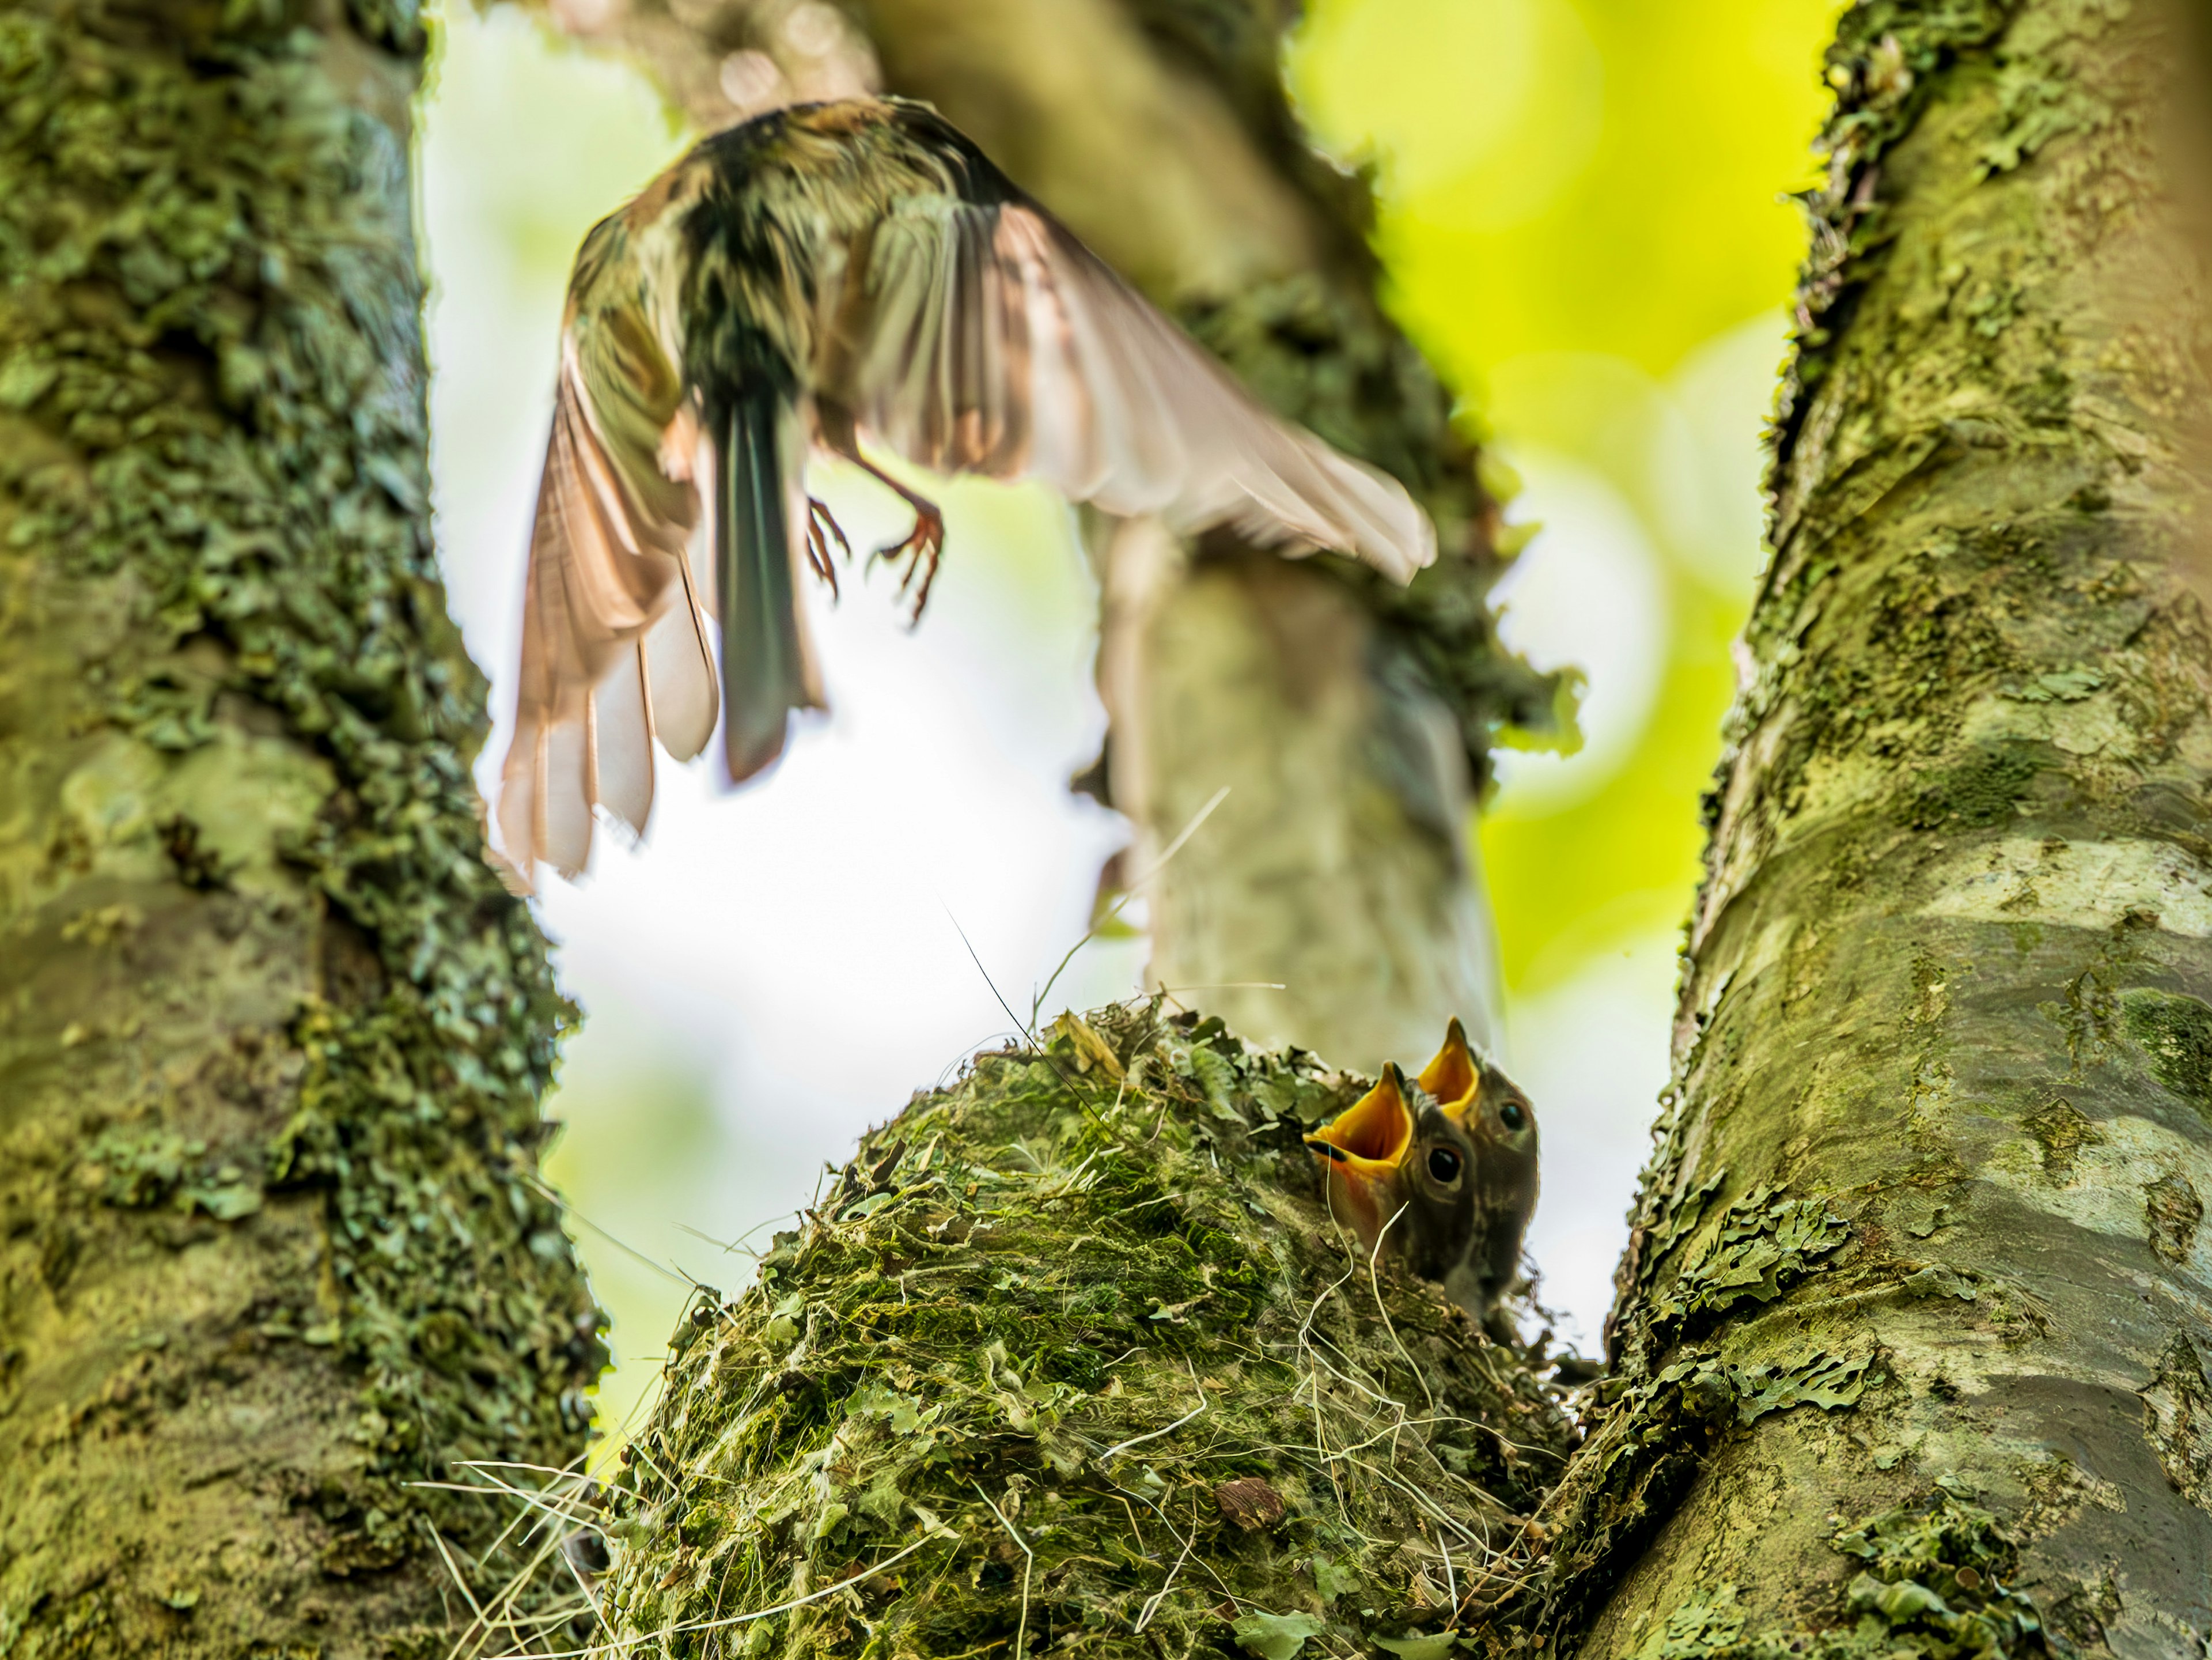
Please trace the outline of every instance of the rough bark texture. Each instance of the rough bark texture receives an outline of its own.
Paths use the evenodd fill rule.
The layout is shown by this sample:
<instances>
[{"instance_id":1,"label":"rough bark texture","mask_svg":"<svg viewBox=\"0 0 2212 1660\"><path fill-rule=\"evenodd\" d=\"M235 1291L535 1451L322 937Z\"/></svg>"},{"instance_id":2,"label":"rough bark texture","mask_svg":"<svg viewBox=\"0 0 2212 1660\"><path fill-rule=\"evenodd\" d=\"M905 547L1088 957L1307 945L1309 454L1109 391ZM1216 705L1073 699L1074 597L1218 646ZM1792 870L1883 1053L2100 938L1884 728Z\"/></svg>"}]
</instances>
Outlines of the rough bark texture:
<instances>
[{"instance_id":1,"label":"rough bark texture","mask_svg":"<svg viewBox=\"0 0 2212 1660\"><path fill-rule=\"evenodd\" d=\"M468 758L483 735L482 688L447 619L428 544L422 369L404 156L421 38L408 9L32 0L0 10L0 1655L443 1655L458 1598L431 1530L494 1581L492 1507L410 1487L467 1456L561 1464L580 1451L600 1351L593 1310L533 1168L554 1037L564 1018L534 926L483 866Z\"/></svg>"},{"instance_id":2,"label":"rough bark texture","mask_svg":"<svg viewBox=\"0 0 2212 1660\"><path fill-rule=\"evenodd\" d=\"M616 39L641 55L702 127L720 127L774 103L878 87L934 101L1073 228L1223 356L1267 403L1403 478L1437 520L1443 555L1406 592L1332 556L1291 568L1216 541L1194 552L1097 526L1091 545L1106 597L1100 680L1114 727L1097 786L1135 823L1139 837L1118 876L1144 872L1218 789L1231 791L1213 818L1147 889L1158 982L1204 988L1194 995L1261 1044L1295 1042L1357 1067L1425 1049L1453 1012L1489 1034L1497 1003L1495 952L1468 824L1498 725L1551 733L1562 723L1561 689L1500 649L1484 596L1502 566L1497 504L1478 482L1475 452L1452 425L1449 394L1377 305L1367 186L1312 153L1296 129L1281 83L1278 52L1289 11L1264 0L868 0L844 12L811 0L547 0L566 27Z\"/></svg>"},{"instance_id":3,"label":"rough bark texture","mask_svg":"<svg viewBox=\"0 0 2212 1660\"><path fill-rule=\"evenodd\" d=\"M2120 0L1869 0L1847 12L1829 66L1840 94L1775 467L1777 553L1748 632L1748 676L1714 795L1709 872L1692 921L1671 1094L1623 1270L1612 1408L1553 1504L1562 1542L1548 1572L1555 1616L1586 1605L1641 1548L1581 1651L1596 1656L1974 1654L2197 1655L2212 1630L2212 1235L2201 1225L2212 1176L2212 843L2206 840L2212 665L2204 609L2170 562L2196 533L2184 429L2203 401L2202 282L2160 158L2172 65L2190 58L2162 7ZM1767 1411L1780 1386L1819 1410Z\"/></svg>"}]
</instances>

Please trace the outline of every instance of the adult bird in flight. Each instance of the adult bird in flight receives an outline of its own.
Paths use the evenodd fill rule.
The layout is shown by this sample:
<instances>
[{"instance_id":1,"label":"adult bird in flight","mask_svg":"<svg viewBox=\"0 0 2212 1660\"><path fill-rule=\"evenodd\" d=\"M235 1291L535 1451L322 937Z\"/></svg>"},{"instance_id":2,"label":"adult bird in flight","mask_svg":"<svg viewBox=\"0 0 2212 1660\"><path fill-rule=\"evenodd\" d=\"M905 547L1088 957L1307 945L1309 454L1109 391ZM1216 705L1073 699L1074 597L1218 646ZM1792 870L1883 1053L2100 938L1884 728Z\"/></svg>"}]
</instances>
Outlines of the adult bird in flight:
<instances>
[{"instance_id":1,"label":"adult bird in flight","mask_svg":"<svg viewBox=\"0 0 2212 1660\"><path fill-rule=\"evenodd\" d=\"M830 544L844 537L804 484L811 446L852 461L903 497L917 515L912 534L884 556L902 560L918 618L944 538L938 509L867 460L861 438L929 470L1041 480L1116 516L1156 515L1180 533L1227 523L1249 540L1293 554L1327 547L1354 554L1402 582L1434 557L1434 529L1397 482L1259 408L1214 359L1121 280L926 104L866 98L785 108L708 138L586 235L569 283L556 406L529 559L516 729L504 766L498 818L507 858L526 890L540 860L571 876L586 866L598 811L641 833L652 809L653 743L684 761L705 748L720 715L730 777L742 781L778 757L792 711L825 705L796 589L803 568L835 584Z\"/></svg>"}]
</instances>

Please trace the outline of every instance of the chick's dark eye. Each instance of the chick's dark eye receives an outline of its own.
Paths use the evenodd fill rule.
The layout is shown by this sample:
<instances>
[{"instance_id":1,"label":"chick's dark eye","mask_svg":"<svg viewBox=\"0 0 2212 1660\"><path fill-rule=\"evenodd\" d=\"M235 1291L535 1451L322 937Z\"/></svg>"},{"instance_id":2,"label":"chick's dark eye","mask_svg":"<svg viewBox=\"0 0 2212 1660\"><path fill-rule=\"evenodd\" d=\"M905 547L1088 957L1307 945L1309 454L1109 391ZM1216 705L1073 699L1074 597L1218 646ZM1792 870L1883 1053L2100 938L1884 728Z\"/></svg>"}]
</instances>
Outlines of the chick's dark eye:
<instances>
[{"instance_id":1,"label":"chick's dark eye","mask_svg":"<svg viewBox=\"0 0 2212 1660\"><path fill-rule=\"evenodd\" d=\"M1427 1162L1429 1171L1438 1182L1449 1184L1456 1180L1460 1173L1462 1162L1459 1155L1450 1148L1439 1147L1431 1150Z\"/></svg>"},{"instance_id":2,"label":"chick's dark eye","mask_svg":"<svg viewBox=\"0 0 2212 1660\"><path fill-rule=\"evenodd\" d=\"M1508 1103L1502 1107L1499 1115L1501 1121L1508 1129L1516 1131L1526 1123L1526 1112L1517 1103Z\"/></svg>"}]
</instances>

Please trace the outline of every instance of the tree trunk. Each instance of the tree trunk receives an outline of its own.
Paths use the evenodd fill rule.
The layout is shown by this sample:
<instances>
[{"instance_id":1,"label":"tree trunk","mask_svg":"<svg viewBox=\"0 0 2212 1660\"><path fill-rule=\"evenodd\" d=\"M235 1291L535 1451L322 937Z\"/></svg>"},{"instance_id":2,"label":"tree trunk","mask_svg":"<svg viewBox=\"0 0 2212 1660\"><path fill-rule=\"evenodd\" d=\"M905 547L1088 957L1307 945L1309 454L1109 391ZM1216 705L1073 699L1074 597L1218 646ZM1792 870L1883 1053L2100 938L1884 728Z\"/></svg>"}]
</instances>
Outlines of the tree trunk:
<instances>
[{"instance_id":1,"label":"tree trunk","mask_svg":"<svg viewBox=\"0 0 2212 1660\"><path fill-rule=\"evenodd\" d=\"M313 5L25 1L0 14L0 1654L443 1655L448 1617L514 1570L491 1547L505 1509L415 1487L468 1457L563 1465L583 1448L598 1320L534 1167L561 1003L532 923L483 866L468 760L483 735L482 686L447 620L428 538L422 370L405 155L422 40L408 0Z\"/></svg>"},{"instance_id":2,"label":"tree trunk","mask_svg":"<svg viewBox=\"0 0 2212 1660\"><path fill-rule=\"evenodd\" d=\"M1668 1104L1622 1271L1611 1409L1554 1502L1552 1619L1597 1614L1583 1655L1956 1653L2197 1654L2212 1630L2212 1236L2200 1227L2212 1178L2212 911L2207 911L2212 668L2203 607L2173 563L2198 532L2191 427L2205 400L2202 275L2160 147L2176 124L2171 74L2193 55L2161 4L1871 3L1849 10L1828 65L1840 93L1775 458L1775 555L1748 630L1748 673L1715 791L1708 873L1692 920Z\"/></svg>"},{"instance_id":3,"label":"tree trunk","mask_svg":"<svg viewBox=\"0 0 2212 1660\"><path fill-rule=\"evenodd\" d=\"M1229 792L1202 828L1146 885L1155 983L1182 988L1265 1046L1293 1042L1359 1067L1431 1045L1451 1014L1495 1037L1498 970L1468 818L1498 725L1548 733L1561 724L1559 681L1534 674L1499 647L1484 596L1502 567L1497 504L1478 482L1475 453L1451 425L1449 395L1377 305L1367 186L1315 155L1297 131L1279 76L1285 9L1257 0L1203 8L1169 0L866 0L849 15L810 0L547 0L566 27L617 39L641 56L702 127L712 130L782 101L882 88L931 100L1082 236L1225 358L1265 401L1404 479L1438 522L1440 562L1405 592L1334 556L1289 566L1217 537L1186 550L1146 528L1091 527L1104 601L1099 678L1111 721L1106 763L1085 781L1130 817L1138 835L1105 885L1145 874L1220 790Z\"/></svg>"}]
</instances>

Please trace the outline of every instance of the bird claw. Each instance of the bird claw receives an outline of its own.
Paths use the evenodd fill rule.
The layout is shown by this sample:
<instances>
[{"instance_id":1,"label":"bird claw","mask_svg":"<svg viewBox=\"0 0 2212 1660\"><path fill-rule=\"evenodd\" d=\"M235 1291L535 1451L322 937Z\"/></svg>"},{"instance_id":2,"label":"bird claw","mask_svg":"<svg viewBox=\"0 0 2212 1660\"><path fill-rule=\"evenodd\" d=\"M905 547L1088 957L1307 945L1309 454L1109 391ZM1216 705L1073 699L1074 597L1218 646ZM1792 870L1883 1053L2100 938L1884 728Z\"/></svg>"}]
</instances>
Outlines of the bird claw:
<instances>
[{"instance_id":1,"label":"bird claw","mask_svg":"<svg viewBox=\"0 0 2212 1660\"><path fill-rule=\"evenodd\" d=\"M807 550L810 563L817 575L830 585L834 599L840 597L838 580L830 554L829 541L833 537L848 562L853 556L849 540L825 504L817 499L808 498Z\"/></svg>"},{"instance_id":2,"label":"bird claw","mask_svg":"<svg viewBox=\"0 0 2212 1660\"><path fill-rule=\"evenodd\" d=\"M899 544L878 549L872 555L870 562L905 561L906 568L901 580L900 593L902 597L914 591L913 607L908 621L909 627L917 625L925 609L939 562L945 536L945 522L940 512L927 503L917 503L915 524L908 537Z\"/></svg>"}]
</instances>

